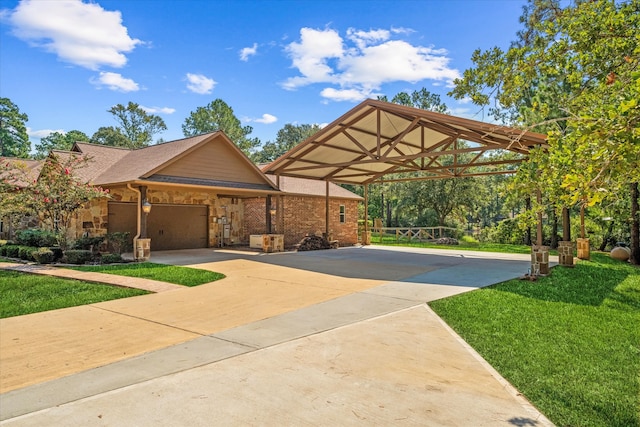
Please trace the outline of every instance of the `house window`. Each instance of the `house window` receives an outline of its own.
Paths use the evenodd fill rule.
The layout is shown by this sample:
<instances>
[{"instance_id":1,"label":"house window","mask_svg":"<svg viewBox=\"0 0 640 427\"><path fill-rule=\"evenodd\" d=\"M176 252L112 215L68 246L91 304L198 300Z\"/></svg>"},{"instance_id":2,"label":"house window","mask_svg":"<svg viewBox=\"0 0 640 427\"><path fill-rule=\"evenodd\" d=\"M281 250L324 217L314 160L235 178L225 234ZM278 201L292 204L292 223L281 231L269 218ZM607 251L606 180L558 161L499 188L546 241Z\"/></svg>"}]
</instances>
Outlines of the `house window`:
<instances>
[{"instance_id":1,"label":"house window","mask_svg":"<svg viewBox=\"0 0 640 427\"><path fill-rule=\"evenodd\" d=\"M345 223L346 221L346 214L345 205L340 205L339 208L339 222L341 223Z\"/></svg>"}]
</instances>

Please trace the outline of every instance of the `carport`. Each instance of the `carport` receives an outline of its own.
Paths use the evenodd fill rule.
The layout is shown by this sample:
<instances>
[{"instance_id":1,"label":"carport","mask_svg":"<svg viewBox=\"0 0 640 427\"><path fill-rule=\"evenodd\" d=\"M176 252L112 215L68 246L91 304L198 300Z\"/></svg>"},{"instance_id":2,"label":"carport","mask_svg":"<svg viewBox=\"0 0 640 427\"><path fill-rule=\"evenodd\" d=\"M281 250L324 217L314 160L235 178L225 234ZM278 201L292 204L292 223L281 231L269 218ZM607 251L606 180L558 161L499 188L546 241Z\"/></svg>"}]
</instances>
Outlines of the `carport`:
<instances>
[{"instance_id":1,"label":"carport","mask_svg":"<svg viewBox=\"0 0 640 427\"><path fill-rule=\"evenodd\" d=\"M518 164L526 160L531 150L537 147L548 148L545 135L498 124L492 124L375 100L366 100L273 162L265 171L274 175L306 178L326 181L328 189L329 182L360 185L364 185L365 207L368 205L368 185L382 181L386 175L394 174L394 178L383 180L389 182L452 178L515 173ZM517 154L516 159L498 160L491 158L489 154L506 150ZM533 251L546 251L542 245L541 218L539 218L537 244L532 247ZM326 219L326 233L329 234L330 223L327 192ZM365 208L365 233L368 231L368 214ZM539 264L531 270L543 272ZM541 258L548 258L548 249ZM460 140L469 142L462 146Z\"/></svg>"}]
</instances>

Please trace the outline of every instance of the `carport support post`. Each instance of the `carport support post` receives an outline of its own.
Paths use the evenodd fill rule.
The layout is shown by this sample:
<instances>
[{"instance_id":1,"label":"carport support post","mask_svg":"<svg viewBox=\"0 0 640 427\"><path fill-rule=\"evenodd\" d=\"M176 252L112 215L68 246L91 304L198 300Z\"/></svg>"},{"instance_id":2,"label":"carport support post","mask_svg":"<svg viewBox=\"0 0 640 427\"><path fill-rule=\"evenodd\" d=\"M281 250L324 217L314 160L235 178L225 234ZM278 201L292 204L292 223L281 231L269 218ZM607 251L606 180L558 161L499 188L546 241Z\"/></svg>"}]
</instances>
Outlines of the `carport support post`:
<instances>
[{"instance_id":1,"label":"carport support post","mask_svg":"<svg viewBox=\"0 0 640 427\"><path fill-rule=\"evenodd\" d=\"M365 183L364 188L364 228L363 233L361 237L361 243L364 245L369 245L371 242L371 236L368 223L368 195L369 185Z\"/></svg>"},{"instance_id":2,"label":"carport support post","mask_svg":"<svg viewBox=\"0 0 640 427\"><path fill-rule=\"evenodd\" d=\"M266 228L267 234L272 234L272 224L271 211L272 199L271 195L267 195L266 199L266 203L265 207L266 207L265 213L266 219Z\"/></svg>"},{"instance_id":3,"label":"carport support post","mask_svg":"<svg viewBox=\"0 0 640 427\"><path fill-rule=\"evenodd\" d=\"M140 215L140 238L144 239L148 238L147 229L147 215L143 212L141 207L143 202L147 200L147 186L139 186L140 194L140 206L139 210L138 215Z\"/></svg>"},{"instance_id":4,"label":"carport support post","mask_svg":"<svg viewBox=\"0 0 640 427\"><path fill-rule=\"evenodd\" d=\"M326 183L326 187L325 208L325 236L328 240L332 240L331 236L329 235L330 231L330 223L329 225L330 218L329 209L330 205L329 200L329 182L327 179Z\"/></svg>"},{"instance_id":5,"label":"carport support post","mask_svg":"<svg viewBox=\"0 0 640 427\"><path fill-rule=\"evenodd\" d=\"M549 247L543 245L542 226L542 213L539 209L542 201L541 191L539 188L536 195L538 204L537 222L537 229L536 244L532 246L531 253L531 276L546 275L550 274L549 265Z\"/></svg>"}]
</instances>

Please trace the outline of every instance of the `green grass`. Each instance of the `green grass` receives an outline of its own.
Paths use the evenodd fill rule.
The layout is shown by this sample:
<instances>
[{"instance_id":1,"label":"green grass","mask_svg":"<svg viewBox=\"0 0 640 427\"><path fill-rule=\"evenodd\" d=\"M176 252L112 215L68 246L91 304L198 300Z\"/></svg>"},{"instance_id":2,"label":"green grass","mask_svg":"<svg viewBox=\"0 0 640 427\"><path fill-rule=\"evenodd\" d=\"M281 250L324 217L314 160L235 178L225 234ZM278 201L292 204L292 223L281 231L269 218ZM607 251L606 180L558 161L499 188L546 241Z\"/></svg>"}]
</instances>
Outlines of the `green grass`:
<instances>
[{"instance_id":1,"label":"green grass","mask_svg":"<svg viewBox=\"0 0 640 427\"><path fill-rule=\"evenodd\" d=\"M149 292L136 289L124 288L47 276L34 275L26 273L0 270L0 318L16 316L69 307L82 305L146 294Z\"/></svg>"},{"instance_id":2,"label":"green grass","mask_svg":"<svg viewBox=\"0 0 640 427\"><path fill-rule=\"evenodd\" d=\"M83 271L90 271L118 275L151 279L186 286L196 286L222 279L225 277L223 274L200 269L185 267L160 264L146 262L144 263L138 263L111 265L84 266L72 267L72 269Z\"/></svg>"},{"instance_id":3,"label":"green grass","mask_svg":"<svg viewBox=\"0 0 640 427\"><path fill-rule=\"evenodd\" d=\"M459 245L441 245L428 242L412 241L405 239L397 241L395 236L383 236L381 243L379 235L372 234L371 243L375 245L396 246L400 246L424 248L451 249L462 250L470 250L486 252L501 252L506 253L531 254L531 247L524 245L515 245L492 243L483 243L472 241L459 240ZM549 251L552 253L558 253L555 251Z\"/></svg>"},{"instance_id":4,"label":"green grass","mask_svg":"<svg viewBox=\"0 0 640 427\"><path fill-rule=\"evenodd\" d=\"M640 268L612 260L606 254L592 254L592 261L580 261L575 268L555 267L551 275L534 282L513 280L475 291L430 303L431 307L493 366L553 422L559 426L640 426Z\"/></svg>"}]
</instances>

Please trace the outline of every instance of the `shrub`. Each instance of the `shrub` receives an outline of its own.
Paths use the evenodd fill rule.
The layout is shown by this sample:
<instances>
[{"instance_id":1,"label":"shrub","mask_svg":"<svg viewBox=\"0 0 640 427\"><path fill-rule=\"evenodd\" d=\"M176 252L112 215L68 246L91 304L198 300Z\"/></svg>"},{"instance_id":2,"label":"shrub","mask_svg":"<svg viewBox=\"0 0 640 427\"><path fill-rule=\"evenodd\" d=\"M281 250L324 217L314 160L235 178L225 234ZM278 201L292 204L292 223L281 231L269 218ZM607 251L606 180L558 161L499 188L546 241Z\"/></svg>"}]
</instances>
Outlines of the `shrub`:
<instances>
[{"instance_id":1,"label":"shrub","mask_svg":"<svg viewBox=\"0 0 640 427\"><path fill-rule=\"evenodd\" d=\"M19 258L19 252L20 246L16 245L6 245L8 246L3 246L3 248L5 252L5 256L9 257L10 258Z\"/></svg>"},{"instance_id":2,"label":"shrub","mask_svg":"<svg viewBox=\"0 0 640 427\"><path fill-rule=\"evenodd\" d=\"M35 260L32 254L34 251L38 249L37 247L27 246L19 246L18 253L18 257L23 260L29 261L33 261Z\"/></svg>"},{"instance_id":3,"label":"shrub","mask_svg":"<svg viewBox=\"0 0 640 427\"><path fill-rule=\"evenodd\" d=\"M104 241L106 236L90 237L86 237L82 237L76 240L73 245L73 249L86 250L92 250L97 253L99 247Z\"/></svg>"},{"instance_id":4,"label":"shrub","mask_svg":"<svg viewBox=\"0 0 640 427\"><path fill-rule=\"evenodd\" d=\"M108 254L103 254L101 257L101 263L104 264L118 263L123 261L123 260L120 254L115 253L112 253Z\"/></svg>"},{"instance_id":5,"label":"shrub","mask_svg":"<svg viewBox=\"0 0 640 427\"><path fill-rule=\"evenodd\" d=\"M63 256L63 252L62 248L56 246L47 248L53 252L54 260L55 261L56 261L60 260Z\"/></svg>"},{"instance_id":6,"label":"shrub","mask_svg":"<svg viewBox=\"0 0 640 427\"><path fill-rule=\"evenodd\" d=\"M8 245L0 245L0 256L6 256L6 252Z\"/></svg>"},{"instance_id":7,"label":"shrub","mask_svg":"<svg viewBox=\"0 0 640 427\"><path fill-rule=\"evenodd\" d=\"M47 230L35 229L29 229L25 230L21 230L16 232L16 243L20 245L35 247L40 247L53 246L57 244L57 238L56 234L52 232Z\"/></svg>"},{"instance_id":8,"label":"shrub","mask_svg":"<svg viewBox=\"0 0 640 427\"><path fill-rule=\"evenodd\" d=\"M93 260L93 255L90 250L78 249L72 249L64 252L64 258L67 263L72 264L84 264Z\"/></svg>"},{"instance_id":9,"label":"shrub","mask_svg":"<svg viewBox=\"0 0 640 427\"><path fill-rule=\"evenodd\" d=\"M128 232L115 232L113 233L109 233L106 237L113 250L113 253L119 255L129 250L131 246L129 241L130 233Z\"/></svg>"},{"instance_id":10,"label":"shrub","mask_svg":"<svg viewBox=\"0 0 640 427\"><path fill-rule=\"evenodd\" d=\"M54 252L48 248L38 248L31 253L36 262L40 264L51 264L54 260Z\"/></svg>"}]
</instances>

